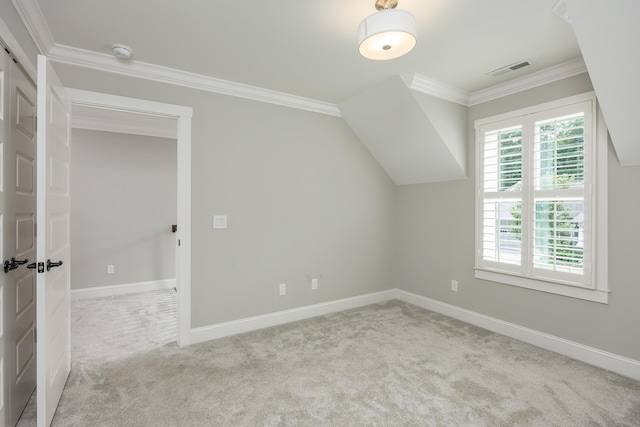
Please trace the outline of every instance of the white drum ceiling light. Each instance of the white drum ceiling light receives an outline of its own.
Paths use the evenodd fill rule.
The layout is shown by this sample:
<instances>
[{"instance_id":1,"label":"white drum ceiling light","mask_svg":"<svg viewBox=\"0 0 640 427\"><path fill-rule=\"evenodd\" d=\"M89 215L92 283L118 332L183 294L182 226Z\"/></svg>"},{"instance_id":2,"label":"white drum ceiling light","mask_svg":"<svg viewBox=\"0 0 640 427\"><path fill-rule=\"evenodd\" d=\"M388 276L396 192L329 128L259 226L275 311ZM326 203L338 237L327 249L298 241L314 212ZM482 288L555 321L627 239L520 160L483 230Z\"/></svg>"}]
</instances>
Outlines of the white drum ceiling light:
<instances>
[{"instance_id":1,"label":"white drum ceiling light","mask_svg":"<svg viewBox=\"0 0 640 427\"><path fill-rule=\"evenodd\" d=\"M366 58L374 60L387 60L397 58L407 53L413 49L416 43L416 19L410 12L403 10L395 10L398 0L377 0L375 6L378 11L362 21L358 29L359 37L359 53Z\"/></svg>"}]
</instances>

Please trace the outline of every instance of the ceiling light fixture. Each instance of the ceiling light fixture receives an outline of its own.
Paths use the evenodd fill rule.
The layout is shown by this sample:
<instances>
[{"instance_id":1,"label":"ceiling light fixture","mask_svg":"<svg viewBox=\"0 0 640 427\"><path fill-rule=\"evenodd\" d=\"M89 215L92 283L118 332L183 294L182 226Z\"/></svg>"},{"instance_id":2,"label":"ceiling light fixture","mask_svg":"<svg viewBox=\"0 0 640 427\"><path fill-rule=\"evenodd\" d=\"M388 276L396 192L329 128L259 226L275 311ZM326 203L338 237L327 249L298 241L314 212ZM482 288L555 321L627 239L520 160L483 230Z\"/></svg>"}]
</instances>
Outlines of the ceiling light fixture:
<instances>
[{"instance_id":1,"label":"ceiling light fixture","mask_svg":"<svg viewBox=\"0 0 640 427\"><path fill-rule=\"evenodd\" d=\"M120 44L112 44L112 49L116 57L123 59L128 59L132 56L133 50L128 46Z\"/></svg>"},{"instance_id":2,"label":"ceiling light fixture","mask_svg":"<svg viewBox=\"0 0 640 427\"><path fill-rule=\"evenodd\" d=\"M378 11L362 21L358 28L359 38L359 53L366 58L374 60L387 60L397 58L407 53L413 49L416 43L416 19L410 12L403 10L395 10L398 0L377 0L375 6Z\"/></svg>"}]
</instances>

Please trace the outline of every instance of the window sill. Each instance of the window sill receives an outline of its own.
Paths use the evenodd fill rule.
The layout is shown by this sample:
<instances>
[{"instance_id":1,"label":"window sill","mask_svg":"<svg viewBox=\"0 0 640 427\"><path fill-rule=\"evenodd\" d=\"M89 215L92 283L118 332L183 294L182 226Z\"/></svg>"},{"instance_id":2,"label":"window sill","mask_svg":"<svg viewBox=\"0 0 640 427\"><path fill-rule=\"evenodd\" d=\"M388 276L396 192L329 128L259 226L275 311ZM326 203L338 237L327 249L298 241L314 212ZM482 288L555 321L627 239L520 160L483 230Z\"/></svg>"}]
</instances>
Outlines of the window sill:
<instances>
[{"instance_id":1,"label":"window sill","mask_svg":"<svg viewBox=\"0 0 640 427\"><path fill-rule=\"evenodd\" d=\"M500 273L479 269L475 269L475 278L540 291L570 297L604 304L608 304L609 291L587 289L564 285Z\"/></svg>"}]
</instances>

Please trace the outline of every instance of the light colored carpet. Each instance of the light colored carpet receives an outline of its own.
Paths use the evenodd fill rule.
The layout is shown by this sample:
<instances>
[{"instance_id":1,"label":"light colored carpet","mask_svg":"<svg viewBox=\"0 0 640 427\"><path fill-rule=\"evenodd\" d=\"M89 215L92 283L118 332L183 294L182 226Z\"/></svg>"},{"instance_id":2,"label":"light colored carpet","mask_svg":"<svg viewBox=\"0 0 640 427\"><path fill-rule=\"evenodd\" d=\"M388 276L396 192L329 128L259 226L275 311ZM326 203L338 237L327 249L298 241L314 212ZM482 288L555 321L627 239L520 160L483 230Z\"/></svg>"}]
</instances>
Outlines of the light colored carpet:
<instances>
[{"instance_id":1,"label":"light colored carpet","mask_svg":"<svg viewBox=\"0 0 640 427\"><path fill-rule=\"evenodd\" d=\"M176 327L166 325L165 309L175 320L175 302L166 303L167 294L158 293L83 303L85 308L73 306L73 369L52 425L57 426L233 426L310 425L353 426L361 425L428 426L640 426L640 383L535 347L399 301L392 301L181 348L172 342ZM127 304L127 298L140 298L132 307ZM125 320L119 315L129 312L133 319ZM117 306L110 315L108 307L113 302ZM153 326L154 322L165 323L167 328Z\"/></svg>"}]
</instances>

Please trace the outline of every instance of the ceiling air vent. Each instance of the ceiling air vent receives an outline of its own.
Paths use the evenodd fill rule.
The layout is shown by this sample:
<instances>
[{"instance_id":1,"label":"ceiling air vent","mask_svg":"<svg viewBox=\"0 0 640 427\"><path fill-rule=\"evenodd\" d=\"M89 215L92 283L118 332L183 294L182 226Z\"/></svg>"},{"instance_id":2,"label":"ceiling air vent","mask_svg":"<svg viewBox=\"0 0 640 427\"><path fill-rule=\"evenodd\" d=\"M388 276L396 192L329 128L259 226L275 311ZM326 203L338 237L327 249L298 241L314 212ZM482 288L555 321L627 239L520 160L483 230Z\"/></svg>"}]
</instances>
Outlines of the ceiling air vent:
<instances>
[{"instance_id":1,"label":"ceiling air vent","mask_svg":"<svg viewBox=\"0 0 640 427\"><path fill-rule=\"evenodd\" d=\"M491 76L496 77L512 72L531 65L536 63L528 58L527 60L523 60L497 69L487 73L486 74Z\"/></svg>"},{"instance_id":2,"label":"ceiling air vent","mask_svg":"<svg viewBox=\"0 0 640 427\"><path fill-rule=\"evenodd\" d=\"M559 0L553 5L552 10L553 12L567 23L571 25L573 23L572 22L565 4L563 0Z\"/></svg>"}]
</instances>

